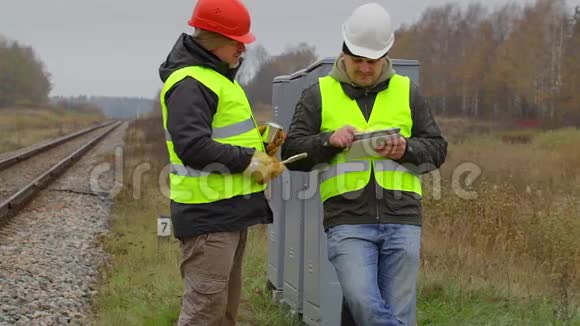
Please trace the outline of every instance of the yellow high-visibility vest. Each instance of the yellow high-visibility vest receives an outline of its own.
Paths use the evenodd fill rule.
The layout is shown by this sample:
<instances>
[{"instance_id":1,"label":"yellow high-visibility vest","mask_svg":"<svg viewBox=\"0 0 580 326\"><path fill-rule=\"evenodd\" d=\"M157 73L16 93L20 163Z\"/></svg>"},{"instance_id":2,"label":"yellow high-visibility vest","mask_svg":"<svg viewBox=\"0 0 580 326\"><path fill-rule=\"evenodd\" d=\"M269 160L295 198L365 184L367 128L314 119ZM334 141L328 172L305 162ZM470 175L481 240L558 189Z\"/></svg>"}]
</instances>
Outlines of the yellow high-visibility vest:
<instances>
[{"instance_id":1,"label":"yellow high-visibility vest","mask_svg":"<svg viewBox=\"0 0 580 326\"><path fill-rule=\"evenodd\" d=\"M176 202L187 204L211 203L216 201L263 191L267 185L258 185L251 177L238 173L232 174L222 166L215 164L211 164L203 170L197 170L185 165L174 151L174 145L167 128L167 116L168 112L165 95L175 84L187 77L194 78L215 93L218 98L218 105L212 121L212 139L217 142L245 147L254 148L261 151L265 151L262 139L245 93L237 81L233 81L212 69L199 66L189 66L174 71L166 81L160 95L160 100L162 111L165 134L170 163L170 199Z\"/></svg>"},{"instance_id":2,"label":"yellow high-visibility vest","mask_svg":"<svg viewBox=\"0 0 580 326\"><path fill-rule=\"evenodd\" d=\"M321 131L325 132L334 131L346 125L351 125L359 131L371 131L397 127L400 128L400 134L406 138L411 137L412 121L409 101L410 87L410 82L409 78L396 74L391 77L388 88L378 93L375 100L369 120L367 122L356 102L345 94L339 81L329 76L323 77L319 79L322 103L322 116ZM332 197L364 188L370 182L371 170L380 187L390 190L413 192L421 196L422 194L420 178L403 166L392 160L384 158L368 157L355 160L348 160L345 153L339 153L332 161L329 167L319 173L320 193L323 202Z\"/></svg>"}]
</instances>

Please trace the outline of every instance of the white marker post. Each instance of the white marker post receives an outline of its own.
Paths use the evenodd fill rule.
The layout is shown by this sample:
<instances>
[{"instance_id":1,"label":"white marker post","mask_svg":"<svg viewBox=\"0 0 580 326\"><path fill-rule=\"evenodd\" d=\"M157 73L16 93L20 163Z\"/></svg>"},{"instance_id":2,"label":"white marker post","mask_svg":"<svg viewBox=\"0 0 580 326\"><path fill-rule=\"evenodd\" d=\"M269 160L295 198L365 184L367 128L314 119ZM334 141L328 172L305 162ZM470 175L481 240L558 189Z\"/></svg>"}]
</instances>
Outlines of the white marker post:
<instances>
[{"instance_id":1,"label":"white marker post","mask_svg":"<svg viewBox=\"0 0 580 326\"><path fill-rule=\"evenodd\" d=\"M159 258L160 250L160 244L161 238L166 238L171 236L171 220L169 217L165 216L159 216L157 223L158 246L158 256Z\"/></svg>"}]
</instances>

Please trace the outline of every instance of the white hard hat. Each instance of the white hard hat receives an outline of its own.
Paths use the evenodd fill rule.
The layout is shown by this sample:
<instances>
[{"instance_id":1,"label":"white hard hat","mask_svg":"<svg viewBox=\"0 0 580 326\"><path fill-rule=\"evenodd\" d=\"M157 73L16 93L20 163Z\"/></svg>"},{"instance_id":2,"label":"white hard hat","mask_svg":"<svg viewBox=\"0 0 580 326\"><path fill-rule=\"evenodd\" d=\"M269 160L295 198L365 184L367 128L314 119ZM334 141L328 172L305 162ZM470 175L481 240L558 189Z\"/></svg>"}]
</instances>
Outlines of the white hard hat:
<instances>
[{"instance_id":1,"label":"white hard hat","mask_svg":"<svg viewBox=\"0 0 580 326\"><path fill-rule=\"evenodd\" d=\"M383 56L389 51L393 44L395 39L390 16L383 7L376 3L368 3L360 6L354 10L352 14L343 25L342 32L344 41L349 50L355 55L371 59L377 59Z\"/></svg>"}]
</instances>

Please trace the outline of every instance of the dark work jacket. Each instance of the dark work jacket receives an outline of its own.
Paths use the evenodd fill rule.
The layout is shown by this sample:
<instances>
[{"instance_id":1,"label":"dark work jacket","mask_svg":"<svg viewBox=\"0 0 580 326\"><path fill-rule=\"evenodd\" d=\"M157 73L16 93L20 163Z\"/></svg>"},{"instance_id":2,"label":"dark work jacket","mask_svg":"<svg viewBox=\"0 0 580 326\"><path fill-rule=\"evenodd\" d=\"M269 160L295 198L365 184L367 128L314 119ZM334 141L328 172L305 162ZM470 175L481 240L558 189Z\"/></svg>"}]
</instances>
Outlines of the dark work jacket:
<instances>
[{"instance_id":1,"label":"dark work jacket","mask_svg":"<svg viewBox=\"0 0 580 326\"><path fill-rule=\"evenodd\" d=\"M411 192L386 190L379 186L372 175L369 184L363 189L327 199L324 203L324 229L343 224L359 224L384 223L422 225L422 209L419 196ZM319 164L329 163L341 150L330 146L328 142L331 132L321 132L321 99L319 82L308 88L304 90L295 110L286 141L282 148L282 157L286 158L301 152L309 152L307 158L288 165L290 170L309 171ZM440 168L446 157L448 143L442 136L429 108L416 85L411 83L410 92L410 106L413 123L410 137L407 141L406 153L398 162L419 175ZM364 116L368 121L378 92L388 89L390 78L370 88L360 88L341 82L342 89L351 99L355 99Z\"/></svg>"},{"instance_id":2,"label":"dark work jacket","mask_svg":"<svg viewBox=\"0 0 580 326\"><path fill-rule=\"evenodd\" d=\"M248 165L255 150L248 148L219 143L212 140L212 119L217 110L218 96L197 80L188 77L179 82L166 93L167 115L167 129L173 141L175 152L185 165L200 170L212 163L221 163L233 173L241 173ZM175 236L181 238L216 232L237 231L256 224L272 223L272 213L263 191L249 195L240 196L205 204L184 204L171 201L171 214ZM215 70L233 81L237 70L232 69L213 54L198 44L190 35L182 34L178 39L166 60L159 68L160 79L165 82L173 71L188 66L204 66Z\"/></svg>"}]
</instances>

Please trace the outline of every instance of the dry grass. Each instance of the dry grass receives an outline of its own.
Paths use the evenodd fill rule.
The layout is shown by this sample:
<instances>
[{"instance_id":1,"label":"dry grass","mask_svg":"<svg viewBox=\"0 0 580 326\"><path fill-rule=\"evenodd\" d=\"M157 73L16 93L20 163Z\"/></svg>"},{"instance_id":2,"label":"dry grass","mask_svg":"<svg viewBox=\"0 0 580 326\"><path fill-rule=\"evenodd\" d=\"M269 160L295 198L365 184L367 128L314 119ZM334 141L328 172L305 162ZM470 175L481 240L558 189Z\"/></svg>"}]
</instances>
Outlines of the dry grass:
<instances>
[{"instance_id":1,"label":"dry grass","mask_svg":"<svg viewBox=\"0 0 580 326\"><path fill-rule=\"evenodd\" d=\"M62 109L49 107L45 108L35 108L19 107L17 108L0 108L0 153L11 151L37 143L46 140L59 137L77 130L80 130L105 118L100 114L91 114L66 111Z\"/></svg>"},{"instance_id":2,"label":"dry grass","mask_svg":"<svg viewBox=\"0 0 580 326\"><path fill-rule=\"evenodd\" d=\"M559 301L554 314L561 314L561 320L578 312L576 305L580 299L580 192L580 151L577 144L580 140L580 130L565 129L536 135L529 144L504 144L499 136L490 136L466 138L459 143L450 143L448 160L442 169L442 195L440 200L433 198L433 189L426 190L422 270L425 275L432 273L443 273L468 286L492 286L502 289L508 296L546 295ZM464 184L463 188L476 193L476 199L462 199L454 189L451 181L459 166L466 163L481 168L481 176L469 187ZM465 176L456 179L465 184Z\"/></svg>"},{"instance_id":3,"label":"dry grass","mask_svg":"<svg viewBox=\"0 0 580 326\"><path fill-rule=\"evenodd\" d=\"M451 143L448 161L441 170L442 180L441 199L435 199L429 176L425 181L425 214L419 304L419 316L422 323L432 325L543 325L547 324L572 325L580 320L578 312L580 281L580 202L580 151L576 150L580 139L580 130L560 130L534 136L530 144L504 144L499 136L458 137L459 141ZM106 324L113 321L129 324L172 324L177 316L181 281L177 276L175 244L168 246L161 274L146 265L159 266L160 261L152 260L155 238L150 236L154 231L154 215L167 212L166 201L157 185L159 174L167 159L160 120L147 118L134 123L127 134L125 189L117 199L117 234L111 240L109 249L118 257L110 272L110 278L97 308L101 317L97 323ZM293 325L270 301L268 293L264 290L267 242L264 228L252 228L245 263L244 300L241 324L258 325ZM463 162L481 168L482 174L473 184L461 186L466 190L474 191L477 197L470 200L458 197L452 187L453 173ZM151 171L145 174L140 187L131 176L137 165L151 163ZM466 181L464 175L458 179L460 185ZM141 194L137 200L133 194Z\"/></svg>"},{"instance_id":4,"label":"dry grass","mask_svg":"<svg viewBox=\"0 0 580 326\"><path fill-rule=\"evenodd\" d=\"M437 118L437 122L440 128L444 133L445 137L451 141L458 143L463 141L471 135L484 135L496 130L500 130L505 129L505 126L497 122L483 121L475 121L462 118Z\"/></svg>"}]
</instances>

